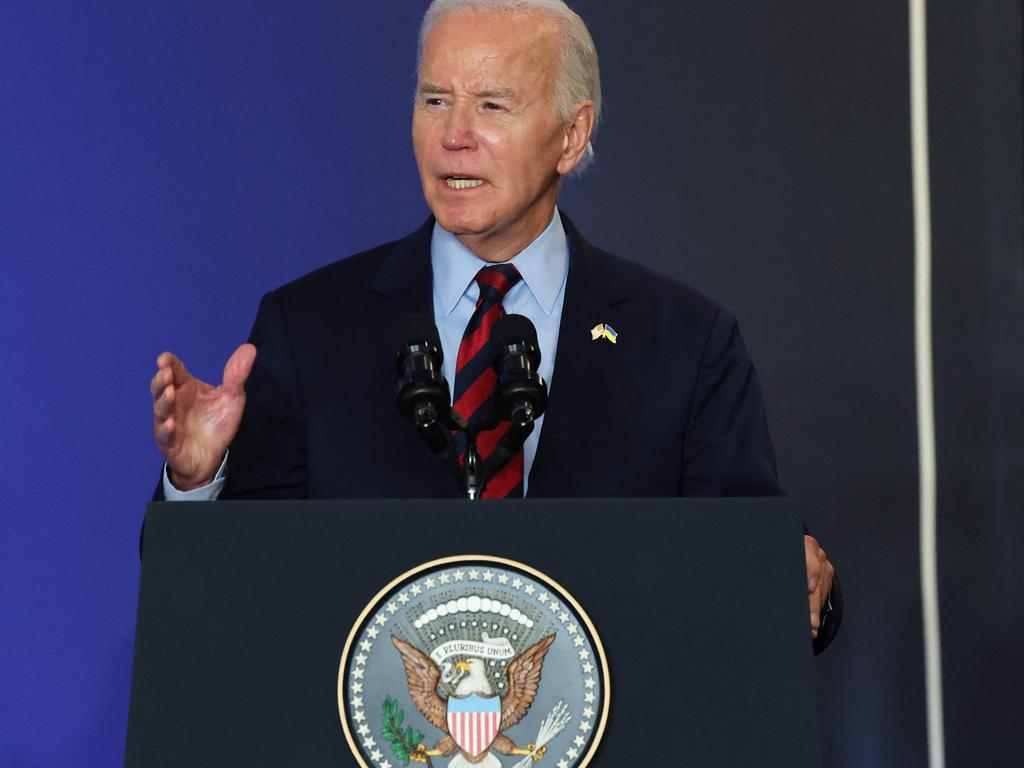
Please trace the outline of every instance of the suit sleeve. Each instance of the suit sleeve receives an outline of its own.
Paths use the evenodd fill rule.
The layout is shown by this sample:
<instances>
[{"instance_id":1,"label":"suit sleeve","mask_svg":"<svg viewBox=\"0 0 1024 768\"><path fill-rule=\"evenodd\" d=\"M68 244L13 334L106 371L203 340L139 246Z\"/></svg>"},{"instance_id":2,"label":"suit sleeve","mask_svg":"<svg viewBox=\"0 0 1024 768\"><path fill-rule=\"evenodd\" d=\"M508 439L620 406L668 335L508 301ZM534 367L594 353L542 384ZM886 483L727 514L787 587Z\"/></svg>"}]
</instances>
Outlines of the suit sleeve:
<instances>
[{"instance_id":1,"label":"suit sleeve","mask_svg":"<svg viewBox=\"0 0 1024 768\"><path fill-rule=\"evenodd\" d=\"M715 317L706 341L691 404L684 447L683 496L777 496L785 494L778 481L775 454L769 434L763 397L754 366L745 348L734 315L722 307Z\"/></svg>"},{"instance_id":2,"label":"suit sleeve","mask_svg":"<svg viewBox=\"0 0 1024 768\"><path fill-rule=\"evenodd\" d=\"M785 493L778 480L775 454L769 434L763 396L753 364L745 348L734 316L723 307L717 314L708 337L698 377L685 446L684 496L779 496ZM843 598L839 582L836 576L821 615L822 622L818 636L813 642L814 654L822 652L836 635L842 618Z\"/></svg>"},{"instance_id":3,"label":"suit sleeve","mask_svg":"<svg viewBox=\"0 0 1024 768\"><path fill-rule=\"evenodd\" d=\"M303 398L285 318L275 293L268 293L261 301L249 340L257 349L254 366L246 385L246 403L239 431L230 447L221 499L291 499L307 497L307 453Z\"/></svg>"}]
</instances>

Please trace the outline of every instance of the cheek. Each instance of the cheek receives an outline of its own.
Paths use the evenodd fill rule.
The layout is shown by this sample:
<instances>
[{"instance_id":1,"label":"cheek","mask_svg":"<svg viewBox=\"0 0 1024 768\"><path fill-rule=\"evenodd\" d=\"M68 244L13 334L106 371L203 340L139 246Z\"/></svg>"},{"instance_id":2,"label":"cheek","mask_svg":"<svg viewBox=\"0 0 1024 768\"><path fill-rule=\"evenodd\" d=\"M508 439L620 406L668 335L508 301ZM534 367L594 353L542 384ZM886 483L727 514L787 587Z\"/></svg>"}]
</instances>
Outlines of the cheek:
<instances>
[{"instance_id":1,"label":"cheek","mask_svg":"<svg viewBox=\"0 0 1024 768\"><path fill-rule=\"evenodd\" d=\"M431 119L430 116L415 112L413 117L411 131L412 142L415 154L419 157L425 154L434 141L437 130L437 122Z\"/></svg>"},{"instance_id":2,"label":"cheek","mask_svg":"<svg viewBox=\"0 0 1024 768\"><path fill-rule=\"evenodd\" d=\"M520 132L510 139L506 154L532 186L540 180L548 178L555 170L561 154L561 134L546 126L533 126L533 130Z\"/></svg>"},{"instance_id":3,"label":"cheek","mask_svg":"<svg viewBox=\"0 0 1024 768\"><path fill-rule=\"evenodd\" d=\"M492 154L498 156L505 151L510 144L514 143L515 138L506 127L493 124L489 125L485 124L478 127L475 132L478 144L485 146L489 149Z\"/></svg>"},{"instance_id":4,"label":"cheek","mask_svg":"<svg viewBox=\"0 0 1024 768\"><path fill-rule=\"evenodd\" d=\"M412 136L412 142L414 153L418 159L425 153L426 141L423 128L414 125Z\"/></svg>"},{"instance_id":5,"label":"cheek","mask_svg":"<svg viewBox=\"0 0 1024 768\"><path fill-rule=\"evenodd\" d=\"M505 188L527 187L532 185L534 177L541 175L541 170L547 162L547 148L538 144L535 136L523 134L496 131L493 136L488 135L482 145L486 150L494 167L501 175Z\"/></svg>"}]
</instances>

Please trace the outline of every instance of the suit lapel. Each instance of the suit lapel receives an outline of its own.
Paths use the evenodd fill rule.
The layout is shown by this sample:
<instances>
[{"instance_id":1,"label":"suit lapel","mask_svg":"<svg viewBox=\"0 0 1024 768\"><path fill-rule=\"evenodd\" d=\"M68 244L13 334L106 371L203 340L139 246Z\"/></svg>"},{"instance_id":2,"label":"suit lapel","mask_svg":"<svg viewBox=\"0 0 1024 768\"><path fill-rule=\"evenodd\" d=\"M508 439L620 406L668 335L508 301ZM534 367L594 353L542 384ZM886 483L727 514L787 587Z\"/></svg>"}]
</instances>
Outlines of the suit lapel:
<instances>
[{"instance_id":1,"label":"suit lapel","mask_svg":"<svg viewBox=\"0 0 1024 768\"><path fill-rule=\"evenodd\" d=\"M535 497L560 496L560 482L565 472L578 465L577 441L583 436L593 433L593 424L610 405L605 401L606 383L614 374L620 357L607 341L594 343L590 331L596 324L608 321L608 308L626 302L634 289L612 274L607 258L584 239L564 213L562 217L569 245L570 263L559 330L551 393L536 455L529 479L529 495Z\"/></svg>"},{"instance_id":2,"label":"suit lapel","mask_svg":"<svg viewBox=\"0 0 1024 768\"><path fill-rule=\"evenodd\" d=\"M377 320L386 338L390 338L391 330L399 317L409 313L422 313L433 320L433 297L430 246L434 220L431 216L419 229L396 243L370 282L369 290L379 298ZM401 419L395 409L393 398L385 393L394 392L396 381L394 366L386 366L373 388L381 395L382 410L376 422L386 426L387 443L391 448L391 461L402 470L389 479L392 484L391 494L396 496L427 498L459 496L456 484L439 463L431 455L411 424ZM381 344L392 343L381 338Z\"/></svg>"},{"instance_id":3,"label":"suit lapel","mask_svg":"<svg viewBox=\"0 0 1024 768\"><path fill-rule=\"evenodd\" d=\"M434 222L433 217L429 217L423 225L408 236L396 242L391 252L370 283L370 290L388 299L388 314L392 316L392 322L403 314L417 311L433 318L432 279L430 245Z\"/></svg>"}]
</instances>

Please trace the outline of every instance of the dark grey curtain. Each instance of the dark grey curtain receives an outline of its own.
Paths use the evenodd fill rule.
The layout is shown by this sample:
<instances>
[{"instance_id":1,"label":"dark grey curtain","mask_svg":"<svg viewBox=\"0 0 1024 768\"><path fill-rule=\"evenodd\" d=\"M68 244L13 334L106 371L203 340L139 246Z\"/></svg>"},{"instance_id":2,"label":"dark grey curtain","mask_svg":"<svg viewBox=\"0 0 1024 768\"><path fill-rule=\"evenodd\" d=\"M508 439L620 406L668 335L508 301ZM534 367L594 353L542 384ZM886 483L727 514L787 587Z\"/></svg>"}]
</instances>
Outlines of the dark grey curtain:
<instances>
[{"instance_id":1,"label":"dark grey curtain","mask_svg":"<svg viewBox=\"0 0 1024 768\"><path fill-rule=\"evenodd\" d=\"M645 2L628 4L582 0L575 4L590 25L600 50L607 108L598 143L598 172L568 186L562 204L594 240L699 287L735 308L765 386L783 481L791 493L810 501L809 522L839 568L847 598L847 617L838 641L816 664L826 766L926 765L927 756L918 545L918 483L913 321L913 232L910 153L908 19L906 2L793 0L787 3ZM1024 746L1024 578L1014 565L1024 541L1024 269L1022 265L1021 4L1005 0L928 2L936 408L939 482L938 525L947 766L1014 765Z\"/></svg>"}]
</instances>

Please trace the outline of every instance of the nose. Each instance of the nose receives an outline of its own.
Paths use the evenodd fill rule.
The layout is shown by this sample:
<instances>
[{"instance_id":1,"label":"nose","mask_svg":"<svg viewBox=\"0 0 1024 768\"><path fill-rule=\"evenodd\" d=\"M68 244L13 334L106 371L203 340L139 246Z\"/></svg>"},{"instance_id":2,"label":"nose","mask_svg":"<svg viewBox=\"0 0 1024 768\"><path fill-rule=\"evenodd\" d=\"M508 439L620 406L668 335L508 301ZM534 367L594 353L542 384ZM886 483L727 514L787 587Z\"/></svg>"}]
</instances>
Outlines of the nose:
<instances>
[{"instance_id":1,"label":"nose","mask_svg":"<svg viewBox=\"0 0 1024 768\"><path fill-rule=\"evenodd\" d=\"M451 151L456 151L476 148L476 140L473 121L473 114L470 106L457 101L448 112L445 122L442 144L445 149Z\"/></svg>"}]
</instances>

